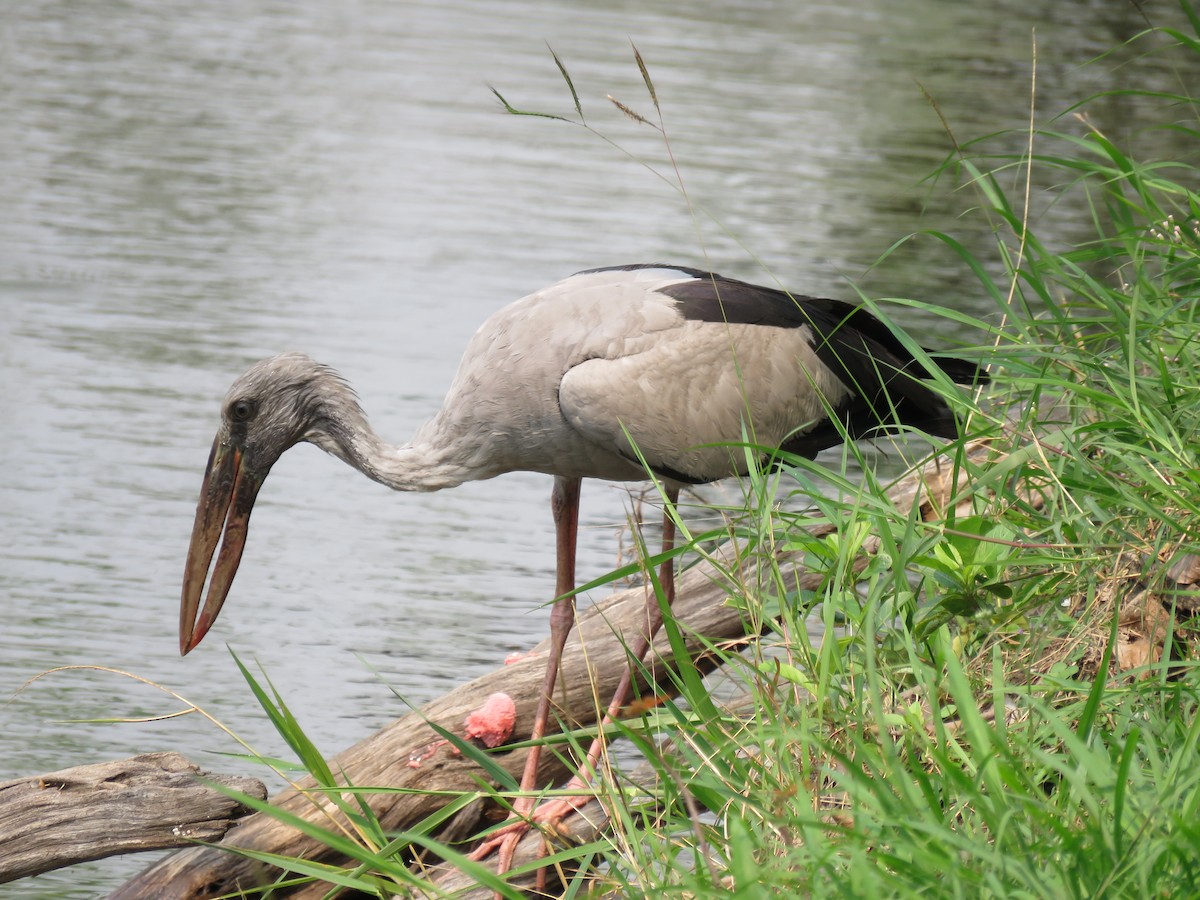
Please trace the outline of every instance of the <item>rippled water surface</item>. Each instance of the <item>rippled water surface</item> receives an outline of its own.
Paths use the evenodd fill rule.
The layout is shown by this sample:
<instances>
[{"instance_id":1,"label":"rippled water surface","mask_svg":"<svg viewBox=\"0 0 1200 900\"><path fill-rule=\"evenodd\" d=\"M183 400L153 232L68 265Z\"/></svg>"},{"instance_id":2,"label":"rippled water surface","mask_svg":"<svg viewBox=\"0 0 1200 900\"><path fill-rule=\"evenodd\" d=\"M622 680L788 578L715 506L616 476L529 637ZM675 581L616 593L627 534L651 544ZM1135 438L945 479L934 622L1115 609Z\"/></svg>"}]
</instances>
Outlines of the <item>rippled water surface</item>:
<instances>
[{"instance_id":1,"label":"rippled water surface","mask_svg":"<svg viewBox=\"0 0 1200 900\"><path fill-rule=\"evenodd\" d=\"M949 229L986 254L987 229L956 217L971 198L922 181L949 152L950 142L924 90L961 141L1027 122L1033 28L1038 38L1038 110L1053 111L1110 86L1170 89L1196 80L1147 58L1084 64L1146 26L1132 6L1115 2L1016 3L628 2L587 9L573 2L190 2L33 3L7 5L0 27L0 695L53 666L113 666L169 687L211 711L266 753L281 753L221 643L261 663L318 743L332 751L363 737L404 710L397 697L421 703L543 637L553 561L547 477L517 474L436 495L395 496L307 445L283 457L261 495L246 556L224 616L207 643L183 661L177 656L177 592L199 484L225 387L251 361L284 349L302 349L339 369L356 385L377 429L399 442L434 411L475 326L501 305L579 268L667 260L836 296L914 296L983 311L978 288L936 240L907 242L878 270L870 267L899 237L924 228ZM159 749L175 749L220 771L241 765L209 753L236 748L199 716L137 725L77 724L66 720L168 713L180 705L144 684L93 669L49 675L0 708L0 779ZM586 485L580 577L592 579L613 565L630 498L624 486ZM128 859L72 869L8 888L4 896L96 896L146 863ZM621 114L605 95L652 114L629 42L650 66L688 199L683 199L659 133ZM521 107L575 114L546 44L570 67L590 128L503 114L488 84ZM1125 98L1094 105L1093 122L1123 138L1157 115Z\"/></svg>"}]
</instances>

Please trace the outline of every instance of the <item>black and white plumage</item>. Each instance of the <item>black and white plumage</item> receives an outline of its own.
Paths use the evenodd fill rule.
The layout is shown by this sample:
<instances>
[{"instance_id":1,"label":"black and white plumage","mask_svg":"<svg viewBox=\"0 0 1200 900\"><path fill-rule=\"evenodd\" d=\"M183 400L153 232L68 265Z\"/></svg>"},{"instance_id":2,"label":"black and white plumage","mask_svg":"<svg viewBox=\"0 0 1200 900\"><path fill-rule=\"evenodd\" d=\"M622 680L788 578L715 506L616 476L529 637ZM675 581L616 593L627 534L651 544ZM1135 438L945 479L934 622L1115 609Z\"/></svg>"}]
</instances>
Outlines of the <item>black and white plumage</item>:
<instances>
[{"instance_id":1,"label":"black and white plumage","mask_svg":"<svg viewBox=\"0 0 1200 900\"><path fill-rule=\"evenodd\" d=\"M615 480L646 479L630 439L656 475L681 483L700 483L743 473L744 455L719 445L742 441L744 423L756 445L810 456L843 440L826 413L831 408L856 438L878 428L909 425L941 438L956 434L954 418L942 397L919 379L926 374L892 333L866 311L840 301L802 297L686 268L647 266L600 269L578 274L516 302L489 318L472 339L441 411L412 441L444 459L448 444L464 462L463 479L487 477L514 469ZM939 364L953 380L969 381L979 376L976 365L955 360Z\"/></svg>"},{"instance_id":2,"label":"black and white plumage","mask_svg":"<svg viewBox=\"0 0 1200 900\"><path fill-rule=\"evenodd\" d=\"M680 486L745 473L744 441L810 457L842 440L835 417L853 438L909 426L938 437L954 437L957 423L945 399L924 380L932 375L890 330L865 310L839 301L798 296L688 268L653 265L595 269L572 276L497 311L473 335L441 409L405 445L391 446L372 431L351 389L338 375L301 354L288 353L257 363L233 383L225 400L199 503L182 589L180 643L183 654L195 647L215 620L237 571L253 501L272 465L291 445L308 440L393 490L430 492L520 469L553 475L558 542L558 595L572 592L579 480L588 477L622 481L646 479L639 453L674 498ZM950 379L964 384L987 379L974 363L940 358L935 364ZM559 651L570 623L570 604L559 603L553 619ZM223 535L203 611L199 602L214 553ZM554 687L554 671L547 672L547 695Z\"/></svg>"}]
</instances>

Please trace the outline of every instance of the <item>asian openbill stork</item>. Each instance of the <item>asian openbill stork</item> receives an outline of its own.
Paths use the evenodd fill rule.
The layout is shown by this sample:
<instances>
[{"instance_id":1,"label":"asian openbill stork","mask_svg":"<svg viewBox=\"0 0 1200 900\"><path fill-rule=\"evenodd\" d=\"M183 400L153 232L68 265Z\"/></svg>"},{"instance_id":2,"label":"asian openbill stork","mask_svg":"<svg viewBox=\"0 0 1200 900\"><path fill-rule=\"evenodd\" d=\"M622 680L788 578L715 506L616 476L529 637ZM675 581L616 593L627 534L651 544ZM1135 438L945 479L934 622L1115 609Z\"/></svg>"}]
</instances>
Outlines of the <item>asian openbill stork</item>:
<instances>
[{"instance_id":1,"label":"asian openbill stork","mask_svg":"<svg viewBox=\"0 0 1200 900\"><path fill-rule=\"evenodd\" d=\"M299 352L260 361L235 381L227 393L202 488L184 575L179 644L184 655L202 640L221 610L241 558L253 502L272 465L291 445L308 440L394 491L434 491L518 469L554 475L552 503L557 545L556 598L551 615L552 646L533 731L534 740L544 736L563 645L574 620L575 556L580 481L585 477L625 481L659 478L672 505L681 487L746 473L746 436L758 447L809 457L844 440L910 427L943 439L957 436L956 420L943 395L926 383L930 376L965 384L987 380L977 364L947 357L918 362L892 331L864 309L837 300L809 298L684 267L637 265L586 270L517 301L491 316L473 336L441 409L404 445L393 447L375 434L345 380ZM515 816L526 821L532 809L539 747L533 747L525 768ZM500 871L506 870L522 826L484 845L485 852L500 847ZM203 609L200 600L217 543L224 534ZM627 701L628 677L609 707L612 715ZM664 516L664 551L672 548L673 522ZM669 602L674 593L669 562L661 578ZM647 634L631 654L640 660L652 636ZM650 596L648 622L658 622L658 603ZM560 805L543 818L550 821L567 811Z\"/></svg>"}]
</instances>

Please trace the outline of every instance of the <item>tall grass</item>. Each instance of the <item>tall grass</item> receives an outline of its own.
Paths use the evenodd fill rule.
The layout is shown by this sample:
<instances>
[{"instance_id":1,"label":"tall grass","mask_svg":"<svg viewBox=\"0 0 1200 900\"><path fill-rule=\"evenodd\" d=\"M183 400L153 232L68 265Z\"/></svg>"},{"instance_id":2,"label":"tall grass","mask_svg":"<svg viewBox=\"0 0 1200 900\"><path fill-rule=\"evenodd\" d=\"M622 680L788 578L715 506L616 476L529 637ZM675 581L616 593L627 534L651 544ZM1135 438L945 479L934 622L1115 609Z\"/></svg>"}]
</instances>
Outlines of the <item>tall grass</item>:
<instances>
[{"instance_id":1,"label":"tall grass","mask_svg":"<svg viewBox=\"0 0 1200 900\"><path fill-rule=\"evenodd\" d=\"M1173 558L1198 551L1200 386L1200 201L1194 164L1135 159L1098 131L1031 133L1031 154L989 157L986 143L970 146L946 167L964 174L1000 230L1002 276L943 234L998 305L1000 325L975 324L991 334L994 384L987 413L972 415L973 433L991 440L991 454L957 460L971 474L962 504L936 523L897 513L870 478L858 490L837 484L823 511L840 525L837 535L812 540L770 504L757 504L753 531L806 545L810 564L828 575L816 595L779 597L776 652L730 662L742 672L749 712L695 716L712 705L686 691L678 707L694 710L660 753L663 774L687 772L686 789L714 814L697 841L685 818L668 816L629 841L609 876L631 895L670 890L690 895L1143 897L1195 895L1200 887L1200 796L1194 610L1199 605L1162 575ZM1031 228L1023 206L1001 188L1014 169L1053 170L1064 191L1084 194L1095 234L1076 246L1056 251ZM1200 104L1184 92L1167 98L1181 114L1171 125L1200 140ZM817 603L825 637L808 643L804 618ZM795 470L794 488L810 496L820 469ZM1173 52L1200 52L1196 36L1169 32ZM883 538L864 570L855 568L867 533Z\"/></svg>"},{"instance_id":2,"label":"tall grass","mask_svg":"<svg viewBox=\"0 0 1200 900\"><path fill-rule=\"evenodd\" d=\"M802 549L808 567L823 574L820 589L799 591L762 553L752 581L732 599L773 629L750 653L730 654L725 666L737 703L717 703L707 682L681 658L676 698L621 724L623 733L652 765L654 779L608 789L615 825L592 884L574 882L569 894L595 888L635 896L979 896L1074 897L1200 896L1200 676L1196 668L1195 596L1163 575L1173 560L1200 551L1200 184L1193 162L1135 159L1103 134L1081 125L1029 133L1024 155L991 154L986 141L959 147L940 175L961 179L997 230L996 259L976 259L949 234L938 234L997 305L994 317L955 320L978 329L994 385L982 410L963 399L971 437L989 441L985 451L950 448L951 463L968 475L958 503L934 519L899 511L871 470L856 484L800 460L746 479L749 513L729 528L747 547ZM355 867L335 871L295 861L290 871L385 897L413 879L396 861L404 847L434 845L438 821L415 833L388 835L357 805L346 810L361 826L353 852ZM1058 193L1084 196L1093 233L1064 250L1030 226L1023 185L1030 169L1054 174ZM1200 55L1200 16L1185 2L1190 32L1159 29L1137 38L1157 52ZM1169 125L1200 141L1200 103L1183 88L1163 100L1173 112ZM806 497L838 530L815 538L805 516L783 512L791 495ZM289 736L298 732L279 699L255 689ZM297 756L313 764L312 749L299 742Z\"/></svg>"}]
</instances>

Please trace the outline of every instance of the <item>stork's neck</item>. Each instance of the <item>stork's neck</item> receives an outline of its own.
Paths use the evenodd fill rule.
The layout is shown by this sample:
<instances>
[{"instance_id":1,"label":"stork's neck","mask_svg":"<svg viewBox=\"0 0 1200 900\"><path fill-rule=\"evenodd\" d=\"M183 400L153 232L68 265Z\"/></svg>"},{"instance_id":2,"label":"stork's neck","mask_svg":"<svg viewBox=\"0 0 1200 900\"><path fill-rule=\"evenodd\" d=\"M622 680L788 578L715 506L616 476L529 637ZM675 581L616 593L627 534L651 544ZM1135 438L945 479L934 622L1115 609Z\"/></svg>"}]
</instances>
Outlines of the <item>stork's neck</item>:
<instances>
[{"instance_id":1,"label":"stork's neck","mask_svg":"<svg viewBox=\"0 0 1200 900\"><path fill-rule=\"evenodd\" d=\"M342 409L335 415L324 417L319 426L310 430L305 438L355 468L374 480L394 490L427 492L453 487L482 476L465 463L464 455L454 442L438 443L417 438L405 445L397 446L386 442L375 433L356 404L352 407Z\"/></svg>"}]
</instances>

